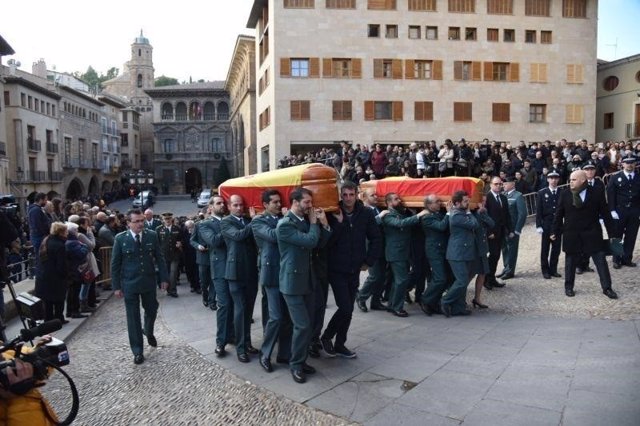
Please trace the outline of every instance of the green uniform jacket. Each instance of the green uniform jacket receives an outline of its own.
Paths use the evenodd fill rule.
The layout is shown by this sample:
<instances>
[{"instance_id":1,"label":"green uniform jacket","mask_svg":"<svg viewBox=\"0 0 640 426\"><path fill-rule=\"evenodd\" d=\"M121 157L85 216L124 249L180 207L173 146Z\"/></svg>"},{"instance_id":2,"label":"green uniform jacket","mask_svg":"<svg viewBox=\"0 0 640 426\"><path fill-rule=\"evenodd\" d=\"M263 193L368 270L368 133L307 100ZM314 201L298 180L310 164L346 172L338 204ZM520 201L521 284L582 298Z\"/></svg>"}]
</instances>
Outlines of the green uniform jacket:
<instances>
[{"instance_id":1,"label":"green uniform jacket","mask_svg":"<svg viewBox=\"0 0 640 426\"><path fill-rule=\"evenodd\" d=\"M409 261L412 231L412 227L419 223L420 218L416 215L408 217L404 217L401 213L394 209L390 208L389 213L382 218L383 227L385 239L385 257L388 262L399 261Z\"/></svg>"},{"instance_id":2,"label":"green uniform jacket","mask_svg":"<svg viewBox=\"0 0 640 426\"><path fill-rule=\"evenodd\" d=\"M266 213L256 216L251 223L253 234L259 249L259 284L266 287L279 287L280 255L277 242L276 227L279 220Z\"/></svg>"},{"instance_id":3,"label":"green uniform jacket","mask_svg":"<svg viewBox=\"0 0 640 426\"><path fill-rule=\"evenodd\" d=\"M224 278L228 280L241 282L245 284L255 282L257 285L257 249L250 224L248 223L249 219L242 217L246 225L241 225L238 219L234 215L229 215L222 219L220 223L221 232L227 247L227 258Z\"/></svg>"},{"instance_id":4,"label":"green uniform jacket","mask_svg":"<svg viewBox=\"0 0 640 426\"><path fill-rule=\"evenodd\" d=\"M163 224L156 229L165 260L168 261L179 261L183 250L176 247L176 243L182 241L180 229L177 225L172 225L170 229Z\"/></svg>"},{"instance_id":5,"label":"green uniform jacket","mask_svg":"<svg viewBox=\"0 0 640 426\"><path fill-rule=\"evenodd\" d=\"M138 248L134 239L129 230L120 233L115 237L111 261L112 287L116 290L121 290L125 293L139 293L151 291L155 291L157 285L156 278L156 267L162 283L168 281L166 266L156 232L145 229L141 234L141 248Z\"/></svg>"},{"instance_id":6,"label":"green uniform jacket","mask_svg":"<svg viewBox=\"0 0 640 426\"><path fill-rule=\"evenodd\" d=\"M445 256L449 237L449 218L444 212L438 212L434 213L429 213L421 218L421 224L425 237L425 252L427 257L442 258Z\"/></svg>"},{"instance_id":7,"label":"green uniform jacket","mask_svg":"<svg viewBox=\"0 0 640 426\"><path fill-rule=\"evenodd\" d=\"M446 259L456 261L471 261L478 257L478 253L476 248L475 233L478 232L481 225L473 214L460 210L452 209L449 219L450 229L450 235L447 247Z\"/></svg>"},{"instance_id":8,"label":"green uniform jacket","mask_svg":"<svg viewBox=\"0 0 640 426\"><path fill-rule=\"evenodd\" d=\"M212 218L209 220L201 222L200 232L200 236L208 248L209 258L212 276L213 279L224 279L225 275L227 254L225 241L222 235L220 226L221 220L217 218Z\"/></svg>"},{"instance_id":9,"label":"green uniform jacket","mask_svg":"<svg viewBox=\"0 0 640 426\"><path fill-rule=\"evenodd\" d=\"M505 195L508 201L509 211L511 223L513 224L515 232L521 233L526 221L527 215L527 211L525 202L524 198L520 192L515 190L510 193Z\"/></svg>"},{"instance_id":10,"label":"green uniform jacket","mask_svg":"<svg viewBox=\"0 0 640 426\"><path fill-rule=\"evenodd\" d=\"M324 228L319 224L310 225L308 221L301 221L290 211L277 225L276 232L280 254L280 292L287 295L306 295L312 292L311 270L312 256L312 250L318 246L325 245L332 233Z\"/></svg>"},{"instance_id":11,"label":"green uniform jacket","mask_svg":"<svg viewBox=\"0 0 640 426\"><path fill-rule=\"evenodd\" d=\"M153 218L151 222L149 222L145 220L144 225L145 229L155 231L157 228L158 227L162 225L162 221L156 218Z\"/></svg>"},{"instance_id":12,"label":"green uniform jacket","mask_svg":"<svg viewBox=\"0 0 640 426\"><path fill-rule=\"evenodd\" d=\"M210 265L209 255L209 251L200 251L198 248L200 245L206 247L207 245L202 237L201 233L205 222L213 220L215 219L206 219L200 221L196 223L193 233L191 234L190 241L191 246L195 248L196 252L196 263L199 265Z\"/></svg>"}]
</instances>

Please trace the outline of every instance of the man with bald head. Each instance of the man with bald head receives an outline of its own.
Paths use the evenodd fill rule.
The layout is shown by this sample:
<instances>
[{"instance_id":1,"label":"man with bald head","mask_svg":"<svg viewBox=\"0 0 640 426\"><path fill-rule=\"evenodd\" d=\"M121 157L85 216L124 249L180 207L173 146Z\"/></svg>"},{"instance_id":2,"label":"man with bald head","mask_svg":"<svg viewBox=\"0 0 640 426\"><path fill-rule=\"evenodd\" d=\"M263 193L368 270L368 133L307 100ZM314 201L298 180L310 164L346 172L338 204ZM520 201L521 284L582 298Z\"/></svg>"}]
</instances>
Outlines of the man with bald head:
<instances>
[{"instance_id":1,"label":"man with bald head","mask_svg":"<svg viewBox=\"0 0 640 426\"><path fill-rule=\"evenodd\" d=\"M578 170L571 173L569 181L570 190L561 192L550 240L554 241L562 233L565 256L565 294L569 297L575 297L574 284L576 272L576 267L580 265L582 253L592 258L596 267L603 292L609 298L616 299L617 295L612 288L610 273L605 257L605 243L599 219L603 219L610 238L616 237L613 221L605 199L603 191L598 191L588 185L586 173L582 170Z\"/></svg>"},{"instance_id":2,"label":"man with bald head","mask_svg":"<svg viewBox=\"0 0 640 426\"><path fill-rule=\"evenodd\" d=\"M162 223L160 220L154 217L154 213L152 209L148 209L144 211L145 222L144 220L144 228L146 229L155 231Z\"/></svg>"}]
</instances>

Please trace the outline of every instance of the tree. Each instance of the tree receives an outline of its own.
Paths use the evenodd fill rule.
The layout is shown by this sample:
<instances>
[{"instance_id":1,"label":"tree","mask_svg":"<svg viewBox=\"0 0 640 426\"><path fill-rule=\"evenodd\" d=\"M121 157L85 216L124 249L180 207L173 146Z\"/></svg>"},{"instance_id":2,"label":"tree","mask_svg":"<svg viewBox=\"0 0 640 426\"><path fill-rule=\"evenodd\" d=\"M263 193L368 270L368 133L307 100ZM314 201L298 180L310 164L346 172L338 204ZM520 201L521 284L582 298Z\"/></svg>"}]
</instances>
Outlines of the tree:
<instances>
[{"instance_id":1,"label":"tree","mask_svg":"<svg viewBox=\"0 0 640 426\"><path fill-rule=\"evenodd\" d=\"M119 72L119 70L117 67L113 67L109 69L104 77L105 77L105 80L102 80L102 82L112 79L118 76Z\"/></svg>"},{"instance_id":2,"label":"tree","mask_svg":"<svg viewBox=\"0 0 640 426\"><path fill-rule=\"evenodd\" d=\"M89 66L85 73L79 77L89 85L89 87L95 87L99 85L101 83L100 78L95 70L92 66Z\"/></svg>"},{"instance_id":3,"label":"tree","mask_svg":"<svg viewBox=\"0 0 640 426\"><path fill-rule=\"evenodd\" d=\"M228 168L226 159L223 157L220 162L220 164L214 175L214 182L213 182L216 187L223 183L231 177L230 172Z\"/></svg>"},{"instance_id":4,"label":"tree","mask_svg":"<svg viewBox=\"0 0 640 426\"><path fill-rule=\"evenodd\" d=\"M179 83L177 79L169 77L163 75L155 79L155 87L159 87L173 85L178 85Z\"/></svg>"}]
</instances>

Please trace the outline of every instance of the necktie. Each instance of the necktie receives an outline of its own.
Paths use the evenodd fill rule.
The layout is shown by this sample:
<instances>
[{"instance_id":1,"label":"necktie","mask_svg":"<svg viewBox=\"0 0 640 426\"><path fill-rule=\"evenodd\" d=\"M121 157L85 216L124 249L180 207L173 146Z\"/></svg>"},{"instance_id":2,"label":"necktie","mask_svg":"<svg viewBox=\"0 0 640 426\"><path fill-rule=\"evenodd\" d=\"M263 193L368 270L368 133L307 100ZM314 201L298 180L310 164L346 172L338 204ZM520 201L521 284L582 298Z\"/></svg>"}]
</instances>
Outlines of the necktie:
<instances>
[{"instance_id":1,"label":"necktie","mask_svg":"<svg viewBox=\"0 0 640 426\"><path fill-rule=\"evenodd\" d=\"M589 184L589 186L593 187L594 186L594 182L592 181L590 181Z\"/></svg>"},{"instance_id":2,"label":"necktie","mask_svg":"<svg viewBox=\"0 0 640 426\"><path fill-rule=\"evenodd\" d=\"M500 207L502 206L501 199L500 201L500 196L498 195L495 196L497 202Z\"/></svg>"},{"instance_id":3,"label":"necktie","mask_svg":"<svg viewBox=\"0 0 640 426\"><path fill-rule=\"evenodd\" d=\"M554 196L554 198L556 194L556 190L552 190L551 193L552 191L552 196Z\"/></svg>"},{"instance_id":4,"label":"necktie","mask_svg":"<svg viewBox=\"0 0 640 426\"><path fill-rule=\"evenodd\" d=\"M140 248L141 243L140 234L136 234L135 236L135 240L137 248Z\"/></svg>"}]
</instances>

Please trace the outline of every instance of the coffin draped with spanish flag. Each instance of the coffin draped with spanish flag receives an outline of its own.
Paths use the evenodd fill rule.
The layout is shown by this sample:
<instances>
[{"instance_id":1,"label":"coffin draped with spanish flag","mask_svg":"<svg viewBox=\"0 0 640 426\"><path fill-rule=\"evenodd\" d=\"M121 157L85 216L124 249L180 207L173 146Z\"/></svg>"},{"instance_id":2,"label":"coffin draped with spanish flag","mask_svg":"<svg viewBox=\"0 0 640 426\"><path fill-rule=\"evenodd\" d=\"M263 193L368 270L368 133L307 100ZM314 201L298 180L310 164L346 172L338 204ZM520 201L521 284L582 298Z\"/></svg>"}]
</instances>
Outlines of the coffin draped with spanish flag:
<instances>
[{"instance_id":1,"label":"coffin draped with spanish flag","mask_svg":"<svg viewBox=\"0 0 640 426\"><path fill-rule=\"evenodd\" d=\"M467 177L453 177L420 179L404 177L392 177L384 179L363 182L360 189L364 190L369 188L374 189L378 197L378 204L384 207L384 196L388 193L397 193L403 201L405 207L415 207L419 208L423 207L423 201L426 195L432 194L436 194L442 203L448 202L455 191L462 190L466 191L469 195L471 208L475 208L482 199L484 185L483 181L477 178Z\"/></svg>"},{"instance_id":2,"label":"coffin draped with spanish flag","mask_svg":"<svg viewBox=\"0 0 640 426\"><path fill-rule=\"evenodd\" d=\"M246 208L253 207L258 211L264 210L261 199L262 192L267 189L274 189L280 191L283 207L290 207L289 196L294 189L301 186L310 190L313 194L313 206L322 208L327 212L337 211L339 198L337 183L339 177L335 168L316 163L312 163L237 178L229 179L219 186L218 191L223 198L228 201L230 196L236 194L242 196Z\"/></svg>"}]
</instances>

